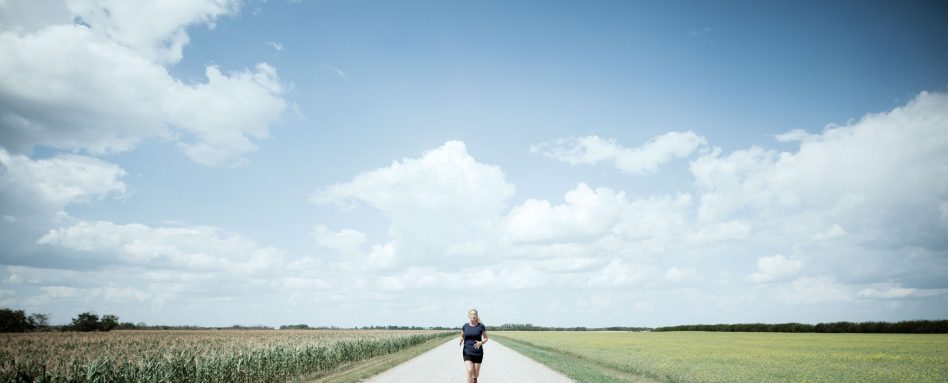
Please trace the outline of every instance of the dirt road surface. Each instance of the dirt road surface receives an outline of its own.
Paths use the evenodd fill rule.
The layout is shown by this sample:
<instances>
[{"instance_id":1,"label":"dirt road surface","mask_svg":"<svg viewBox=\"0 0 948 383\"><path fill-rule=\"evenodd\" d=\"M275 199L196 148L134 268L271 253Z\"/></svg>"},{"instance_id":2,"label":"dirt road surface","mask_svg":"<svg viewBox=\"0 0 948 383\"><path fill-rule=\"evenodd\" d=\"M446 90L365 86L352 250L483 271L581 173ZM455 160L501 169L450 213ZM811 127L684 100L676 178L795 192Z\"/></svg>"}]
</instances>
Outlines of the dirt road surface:
<instances>
[{"instance_id":1,"label":"dirt road surface","mask_svg":"<svg viewBox=\"0 0 948 383\"><path fill-rule=\"evenodd\" d=\"M426 382L449 383L466 383L465 369L458 340L455 338L419 356L367 380L371 383L413 383ZM492 338L485 346L485 354L478 383L572 383L570 379L529 358L510 349Z\"/></svg>"}]
</instances>

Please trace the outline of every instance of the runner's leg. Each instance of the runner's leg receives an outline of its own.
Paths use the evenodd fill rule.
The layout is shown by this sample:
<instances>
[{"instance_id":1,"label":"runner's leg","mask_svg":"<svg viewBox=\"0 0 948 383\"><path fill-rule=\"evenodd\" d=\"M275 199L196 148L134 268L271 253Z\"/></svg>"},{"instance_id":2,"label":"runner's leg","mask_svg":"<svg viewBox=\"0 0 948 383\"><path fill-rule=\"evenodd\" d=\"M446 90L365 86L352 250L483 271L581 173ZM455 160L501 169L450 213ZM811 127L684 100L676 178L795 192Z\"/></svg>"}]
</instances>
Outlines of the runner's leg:
<instances>
[{"instance_id":1,"label":"runner's leg","mask_svg":"<svg viewBox=\"0 0 948 383\"><path fill-rule=\"evenodd\" d=\"M473 383L474 375L474 366L475 364L471 361L467 360L469 361L465 361L465 363L467 374L467 383Z\"/></svg>"}]
</instances>

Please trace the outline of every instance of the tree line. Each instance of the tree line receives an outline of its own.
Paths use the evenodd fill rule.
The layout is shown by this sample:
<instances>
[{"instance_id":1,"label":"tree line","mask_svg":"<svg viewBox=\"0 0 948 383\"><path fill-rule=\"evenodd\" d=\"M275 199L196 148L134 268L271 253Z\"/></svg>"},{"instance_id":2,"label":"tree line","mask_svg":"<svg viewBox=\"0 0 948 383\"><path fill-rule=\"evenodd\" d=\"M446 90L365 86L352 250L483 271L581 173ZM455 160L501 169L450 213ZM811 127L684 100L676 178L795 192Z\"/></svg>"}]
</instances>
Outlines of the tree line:
<instances>
[{"instance_id":1,"label":"tree line","mask_svg":"<svg viewBox=\"0 0 948 383\"><path fill-rule=\"evenodd\" d=\"M774 324L760 323L738 324L703 324L672 326L655 328L643 327L629 327L621 326L592 328L582 327L556 327L538 326L531 324L505 324L498 326L487 326L487 330L504 331L657 331L705 331L728 332L776 332L799 333L916 333L920 334L943 333L948 333L948 320L911 320L913 321L889 322L837 322L810 324L800 323L782 323Z\"/></svg>"},{"instance_id":2,"label":"tree line","mask_svg":"<svg viewBox=\"0 0 948 383\"><path fill-rule=\"evenodd\" d=\"M370 326L356 327L356 329L381 330L455 330L459 327L429 326L415 326L393 325L389 325L387 326Z\"/></svg>"},{"instance_id":3,"label":"tree line","mask_svg":"<svg viewBox=\"0 0 948 383\"><path fill-rule=\"evenodd\" d=\"M661 327L653 329L653 331L706 331L729 332L776 332L799 333L928 333L948 333L948 320L911 320L913 321L889 322L837 322L810 324L796 323L767 324L763 323L735 324L704 324Z\"/></svg>"},{"instance_id":4,"label":"tree line","mask_svg":"<svg viewBox=\"0 0 948 383\"><path fill-rule=\"evenodd\" d=\"M118 317L114 315L104 315L100 317L99 315L89 312L82 313L72 320L69 325L61 326L50 326L48 323L48 315L36 313L28 315L22 310L15 310L4 308L0 308L0 332L23 332L43 330L52 330L57 329L65 331L108 331L133 324L121 324Z\"/></svg>"},{"instance_id":5,"label":"tree line","mask_svg":"<svg viewBox=\"0 0 948 383\"><path fill-rule=\"evenodd\" d=\"M921 334L948 333L948 320L913 320L897 322L835 322L811 324L793 323L701 324L658 327L659 328L618 326L593 328L581 327L551 327L528 324L505 324L497 326L486 326L491 331L677 331L746 332L824 333L914 333ZM118 329L150 329L154 330L187 329L208 329L208 327L192 326L149 326L143 323L120 322L117 316L108 314L100 316L90 312L79 313L67 326L49 326L47 314L27 314L22 310L0 308L0 332L22 332L50 330L73 331L108 331ZM358 326L354 329L379 330L456 330L456 327L447 327L393 326ZM343 329L335 326L327 327L311 327L305 324L282 325L279 329ZM214 329L274 329L266 326L235 326Z\"/></svg>"},{"instance_id":6,"label":"tree line","mask_svg":"<svg viewBox=\"0 0 948 383\"><path fill-rule=\"evenodd\" d=\"M394 325L389 325L383 326L379 325L369 326L358 326L350 328L335 326L310 326L306 324L292 324L290 325L281 325L278 329L285 330L365 330L456 330L458 327L428 326L416 326Z\"/></svg>"},{"instance_id":7,"label":"tree line","mask_svg":"<svg viewBox=\"0 0 948 383\"><path fill-rule=\"evenodd\" d=\"M504 324L497 326L487 326L487 330L502 331L632 331L636 332L643 331L649 331L653 328L643 327L637 327L619 326L607 327L591 328L579 326L577 327L556 327L538 326L531 324Z\"/></svg>"},{"instance_id":8,"label":"tree line","mask_svg":"<svg viewBox=\"0 0 948 383\"><path fill-rule=\"evenodd\" d=\"M36 330L42 326L46 326L48 321L48 315L44 314L32 314L28 316L21 310L12 310L4 308L0 308L0 332L23 332Z\"/></svg>"}]
</instances>

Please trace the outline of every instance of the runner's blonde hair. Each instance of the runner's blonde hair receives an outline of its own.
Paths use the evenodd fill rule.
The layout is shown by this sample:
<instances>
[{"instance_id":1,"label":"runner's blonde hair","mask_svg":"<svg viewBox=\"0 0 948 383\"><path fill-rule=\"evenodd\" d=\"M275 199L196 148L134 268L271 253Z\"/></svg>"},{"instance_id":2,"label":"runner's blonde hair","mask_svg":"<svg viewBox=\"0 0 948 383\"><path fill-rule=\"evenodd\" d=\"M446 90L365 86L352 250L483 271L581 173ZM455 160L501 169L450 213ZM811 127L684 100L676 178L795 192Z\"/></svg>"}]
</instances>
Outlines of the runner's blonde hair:
<instances>
[{"instance_id":1,"label":"runner's blonde hair","mask_svg":"<svg viewBox=\"0 0 948 383\"><path fill-rule=\"evenodd\" d=\"M475 308L471 308L468 310L468 314L469 314L473 311L477 317L477 319L478 323L482 323L478 310Z\"/></svg>"}]
</instances>

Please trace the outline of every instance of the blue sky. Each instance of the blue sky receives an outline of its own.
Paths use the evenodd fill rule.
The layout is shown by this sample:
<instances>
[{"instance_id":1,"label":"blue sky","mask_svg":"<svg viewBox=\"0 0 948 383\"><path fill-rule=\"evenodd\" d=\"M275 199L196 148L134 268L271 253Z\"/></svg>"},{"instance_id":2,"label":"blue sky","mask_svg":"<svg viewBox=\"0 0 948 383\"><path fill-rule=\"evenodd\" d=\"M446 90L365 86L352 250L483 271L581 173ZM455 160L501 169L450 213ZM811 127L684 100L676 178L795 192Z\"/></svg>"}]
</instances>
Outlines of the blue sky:
<instances>
[{"instance_id":1,"label":"blue sky","mask_svg":"<svg viewBox=\"0 0 948 383\"><path fill-rule=\"evenodd\" d=\"M467 307L478 307L489 323L595 326L801 321L944 319L948 311L948 53L948 8L938 2L705 2L522 2L206 1L7 1L0 1L0 306L50 314L54 323L66 322L82 310L116 314L124 321L170 324L450 325L463 320Z\"/></svg>"}]
</instances>

